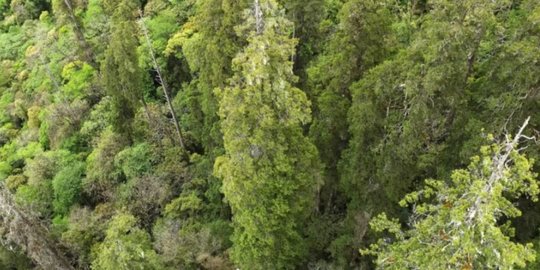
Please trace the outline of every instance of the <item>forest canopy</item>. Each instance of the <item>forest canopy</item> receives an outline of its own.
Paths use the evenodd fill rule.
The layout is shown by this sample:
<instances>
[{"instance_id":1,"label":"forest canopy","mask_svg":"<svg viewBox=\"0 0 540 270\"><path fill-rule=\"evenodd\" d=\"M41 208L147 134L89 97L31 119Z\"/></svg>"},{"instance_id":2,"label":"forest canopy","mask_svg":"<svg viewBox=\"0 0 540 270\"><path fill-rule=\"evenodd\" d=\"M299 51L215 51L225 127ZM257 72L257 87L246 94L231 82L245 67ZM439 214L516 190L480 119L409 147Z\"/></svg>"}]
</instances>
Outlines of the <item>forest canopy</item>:
<instances>
[{"instance_id":1,"label":"forest canopy","mask_svg":"<svg viewBox=\"0 0 540 270\"><path fill-rule=\"evenodd\" d=\"M0 0L0 269L92 269L96 270L167 269L247 270L286 269L425 269L540 269L540 209L539 196L540 122L540 0L49 0Z\"/></svg>"}]
</instances>

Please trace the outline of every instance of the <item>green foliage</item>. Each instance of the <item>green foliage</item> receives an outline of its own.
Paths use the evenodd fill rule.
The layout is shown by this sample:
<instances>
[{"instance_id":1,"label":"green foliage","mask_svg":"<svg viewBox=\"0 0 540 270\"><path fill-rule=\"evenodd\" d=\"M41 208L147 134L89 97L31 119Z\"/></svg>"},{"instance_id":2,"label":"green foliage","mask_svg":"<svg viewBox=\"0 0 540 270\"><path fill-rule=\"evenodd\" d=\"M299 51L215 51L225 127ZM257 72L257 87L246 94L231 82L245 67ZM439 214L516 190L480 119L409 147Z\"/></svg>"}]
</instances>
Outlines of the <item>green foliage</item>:
<instances>
[{"instance_id":1,"label":"green foliage","mask_svg":"<svg viewBox=\"0 0 540 270\"><path fill-rule=\"evenodd\" d=\"M326 14L325 5L326 0L312 0L304 1L301 0L297 1L278 1L286 11L288 19L293 23L293 37L298 39L297 52L295 56L295 69L297 73L300 73L301 80L305 80L305 67L320 51L322 47L321 45L323 37L320 33L321 30L319 25L325 17Z\"/></svg>"},{"instance_id":2,"label":"green foliage","mask_svg":"<svg viewBox=\"0 0 540 270\"><path fill-rule=\"evenodd\" d=\"M331 213L334 205L343 205L346 201L344 197L348 191L358 192L357 190L339 189L339 172L338 165L343 151L347 147L350 136L349 132L348 113L351 106L351 94L349 88L353 83L361 78L365 72L385 59L390 55L394 44L391 26L395 20L395 16L391 11L392 6L386 1L347 1L341 8L337 17L339 21L327 42L325 49L311 64L307 71L308 78L309 94L314 104L313 121L309 131L310 136L318 149L321 160L325 165L325 182L322 188L320 204L326 213ZM335 252L339 257L350 253L346 251Z\"/></svg>"},{"instance_id":3,"label":"green foliage","mask_svg":"<svg viewBox=\"0 0 540 270\"><path fill-rule=\"evenodd\" d=\"M59 171L52 180L52 184L54 195L53 208L56 214L65 215L69 212L71 206L79 201L82 189L82 179L86 167L84 162L76 161L72 161L63 163L64 168Z\"/></svg>"},{"instance_id":4,"label":"green foliage","mask_svg":"<svg viewBox=\"0 0 540 270\"><path fill-rule=\"evenodd\" d=\"M61 235L62 242L73 252L78 255L78 265L83 268L89 268L92 259L91 256L91 249L94 244L101 241L105 236L105 232L109 220L114 214L112 205L108 204L98 204L93 211L87 208L74 207L69 215L67 228Z\"/></svg>"},{"instance_id":5,"label":"green foliage","mask_svg":"<svg viewBox=\"0 0 540 270\"><path fill-rule=\"evenodd\" d=\"M478 140L478 130L487 127L494 113L502 113L493 111L488 116L477 112L479 104L485 104L486 97L478 98L475 93L488 94L490 88L477 87L475 70L496 51L490 44L496 41L502 24L497 16L504 18L507 14L507 1L435 1L431 11L423 17L421 26L411 38L410 43L392 58L371 69L363 78L351 87L352 103L349 115L351 142L342 162L342 188L353 202L350 206L359 207L373 213L392 209L394 204L383 204L379 202L395 202L406 193L421 179L449 175L452 167L459 166L472 155L473 143ZM499 134L505 124L492 122L489 129ZM497 104L505 104L518 113L522 110L497 98ZM462 18L461 23L455 24L455 18ZM497 14L496 10L503 10L502 14Z\"/></svg>"},{"instance_id":6,"label":"green foliage","mask_svg":"<svg viewBox=\"0 0 540 270\"><path fill-rule=\"evenodd\" d=\"M9 0L0 0L0 20L4 20L5 17L5 13L8 11L9 7Z\"/></svg>"},{"instance_id":7,"label":"green foliage","mask_svg":"<svg viewBox=\"0 0 540 270\"><path fill-rule=\"evenodd\" d=\"M74 199L78 196L79 190L77 186L77 177L73 174L64 168L68 166L72 166L75 158L72 154L64 150L54 151L40 152L31 158L26 159L26 165L24 169L24 175L27 179L27 183L17 189L16 198L22 204L30 207L45 217L52 214L53 210L57 213L65 213ZM78 177L80 182L80 174Z\"/></svg>"},{"instance_id":8,"label":"green foliage","mask_svg":"<svg viewBox=\"0 0 540 270\"><path fill-rule=\"evenodd\" d=\"M48 1L44 0L11 0L10 5L10 9L12 12L11 16L15 17L13 18L17 23L21 23L27 20L35 18L49 5Z\"/></svg>"},{"instance_id":9,"label":"green foliage","mask_svg":"<svg viewBox=\"0 0 540 270\"><path fill-rule=\"evenodd\" d=\"M223 179L223 191L232 208L234 227L232 258L240 266L247 269L292 268L305 258L305 244L302 238L303 228L314 204L316 190L318 183L318 166L316 149L302 133L302 125L310 121L309 102L303 92L291 85L296 79L292 71L290 56L294 54L296 42L289 37L290 24L274 1L261 1L260 6L261 14L254 14L247 9L245 23L238 27L238 33L247 36L248 44L244 49L233 61L235 74L231 81L231 86L218 92L220 99L220 113L226 154L217 159L215 165L216 174Z\"/></svg>"},{"instance_id":10,"label":"green foliage","mask_svg":"<svg viewBox=\"0 0 540 270\"><path fill-rule=\"evenodd\" d=\"M531 262L528 263L527 266L522 269L528 270L532 270L537 269L540 267L540 261L538 260L540 253L540 244L537 240L532 244L534 245L535 257L536 258L535 261Z\"/></svg>"},{"instance_id":11,"label":"green foliage","mask_svg":"<svg viewBox=\"0 0 540 270\"><path fill-rule=\"evenodd\" d=\"M218 121L218 100L214 95L214 89L226 87L228 79L232 76L231 62L233 58L241 49L244 39L236 36L234 27L240 24L242 13L250 1L210 0L212 1L198 0L196 4L196 14L192 17L192 21L186 24L182 30L169 41L169 46L178 42L192 72L199 76L191 82L196 85L187 89L192 93L187 93L190 98L197 98L196 103L187 103L189 109L196 118L197 122L191 124L197 126L194 130L196 138L200 141L207 152L215 156L220 153L222 146L222 138Z\"/></svg>"},{"instance_id":12,"label":"green foliage","mask_svg":"<svg viewBox=\"0 0 540 270\"><path fill-rule=\"evenodd\" d=\"M153 12L158 13L147 22L149 32L150 36L151 34L152 46L154 50L160 53L164 51L167 45L170 36L178 30L180 24L176 23L180 20L186 20L187 18L181 15L177 14L176 10L172 8L165 9L156 11ZM145 44L145 41L140 43Z\"/></svg>"},{"instance_id":13,"label":"green foliage","mask_svg":"<svg viewBox=\"0 0 540 270\"><path fill-rule=\"evenodd\" d=\"M221 220L216 220L204 227L197 223L191 224L182 224L178 220L162 219L157 222L154 231L156 238L156 245L162 256L164 263L172 268L193 269L235 269L223 254L224 250L224 240L216 237L216 235L226 236L230 235L230 228L227 221ZM181 226L180 230L176 229ZM217 227L221 231L216 230Z\"/></svg>"},{"instance_id":14,"label":"green foliage","mask_svg":"<svg viewBox=\"0 0 540 270\"><path fill-rule=\"evenodd\" d=\"M150 144L142 143L129 148L124 149L115 156L115 163L118 168L121 168L123 173L128 179L132 179L141 176L147 172L149 172L152 167L153 158Z\"/></svg>"},{"instance_id":15,"label":"green foliage","mask_svg":"<svg viewBox=\"0 0 540 270\"><path fill-rule=\"evenodd\" d=\"M128 210L140 220L140 224L146 227L150 227L159 215L161 210L172 197L172 186L161 178L153 176L145 176L132 179L119 187L116 199L116 203L124 207Z\"/></svg>"},{"instance_id":16,"label":"green foliage","mask_svg":"<svg viewBox=\"0 0 540 270\"><path fill-rule=\"evenodd\" d=\"M18 203L34 210L42 215L46 216L51 214L50 209L53 195L52 192L52 188L49 183L45 182L35 184L31 185L23 185L17 189L16 196Z\"/></svg>"},{"instance_id":17,"label":"green foliage","mask_svg":"<svg viewBox=\"0 0 540 270\"><path fill-rule=\"evenodd\" d=\"M114 216L107 229L105 238L103 242L94 246L93 251L95 255L92 264L92 269L115 270L120 269L124 270L135 269L163 269L158 256L152 247L149 235L147 233L136 226L136 220L133 216L121 213Z\"/></svg>"},{"instance_id":18,"label":"green foliage","mask_svg":"<svg viewBox=\"0 0 540 270\"><path fill-rule=\"evenodd\" d=\"M25 48L22 45L25 43L26 39L25 33L23 28L15 26L11 28L9 32L5 32L0 34L0 55L1 59L6 60L16 60L19 55L23 53Z\"/></svg>"},{"instance_id":19,"label":"green foliage","mask_svg":"<svg viewBox=\"0 0 540 270\"><path fill-rule=\"evenodd\" d=\"M47 228L46 244L61 247L55 254L67 256L75 269L374 269L373 256L361 256L357 249L369 250L382 269L459 269L480 268L518 268L535 253L524 243L538 242L540 205L511 183L503 183L503 193L491 193L499 199L491 201L478 188L484 177L479 173L491 155L481 155L468 170L452 170L464 167L491 132L497 139L530 115L531 136L540 131L540 0L396 0L0 0L0 186L13 193L16 206ZM460 217L477 194L485 205L501 208L484 217L462 235L448 229L448 216ZM540 166L524 160L521 155L538 159L540 148L529 141L507 166L507 179L527 179L525 171L538 172ZM21 234L12 244L20 244L39 268L44 268L35 254L47 251ZM16 236L20 226L12 226L3 204L0 208L0 237ZM31 267L16 254L0 251L0 268ZM398 234L369 229L369 221L383 211L401 224L375 218L373 222ZM171 139L177 135L171 111L175 111L187 147L175 146ZM173 108L166 102L155 65L168 88ZM463 208L446 208L445 200L458 193L463 195L451 199ZM440 230L455 239L442 247ZM427 188L421 189L422 179L448 179L444 182L429 180ZM405 195L409 206L401 209L397 202ZM142 30L143 23L148 33L151 49ZM527 192L536 193L535 185L529 183ZM527 262L528 269L539 268ZM407 196L412 190L424 190Z\"/></svg>"},{"instance_id":20,"label":"green foliage","mask_svg":"<svg viewBox=\"0 0 540 270\"><path fill-rule=\"evenodd\" d=\"M202 208L202 201L195 192L191 192L188 194L183 194L179 197L166 206L164 213L168 215L173 217L177 216L180 217L183 213L192 214Z\"/></svg>"},{"instance_id":21,"label":"green foliage","mask_svg":"<svg viewBox=\"0 0 540 270\"><path fill-rule=\"evenodd\" d=\"M40 118L42 123L40 129L41 136L40 140L42 145L52 149L66 148L69 149L70 143L68 140L74 137L78 137L77 134L84 120L85 115L89 109L89 105L85 100L77 99L72 102L64 101L60 103L56 103L51 105L44 111Z\"/></svg>"},{"instance_id":22,"label":"green foliage","mask_svg":"<svg viewBox=\"0 0 540 270\"><path fill-rule=\"evenodd\" d=\"M96 199L105 199L112 198L116 187L120 180L121 174L121 170L115 166L114 159L117 154L123 149L126 143L125 139L120 135L115 133L109 128L102 133L99 141L94 149L87 158L86 178L83 181L83 187L86 192Z\"/></svg>"},{"instance_id":23,"label":"green foliage","mask_svg":"<svg viewBox=\"0 0 540 270\"><path fill-rule=\"evenodd\" d=\"M29 270L32 269L32 264L29 259L25 257L21 250L20 250L15 247L11 246L6 246L2 245L0 248L0 268L3 269ZM1 15L0 18L1 20Z\"/></svg>"},{"instance_id":24,"label":"green foliage","mask_svg":"<svg viewBox=\"0 0 540 270\"><path fill-rule=\"evenodd\" d=\"M100 0L89 0L86 8L86 12L81 17L80 21L81 21L80 25L84 28L86 36L93 37L91 38L87 38L86 40L96 54L100 54L104 52L108 44L108 37L107 33L109 29L109 22L108 17L104 9L103 4L106 1Z\"/></svg>"},{"instance_id":25,"label":"green foliage","mask_svg":"<svg viewBox=\"0 0 540 270\"><path fill-rule=\"evenodd\" d=\"M509 223L503 223L504 219L521 215L521 211L513 205L510 199L526 195L536 201L540 190L536 178L536 174L531 171L533 162L512 148L516 145L509 143L486 146L481 149L481 155L473 157L467 170L455 170L452 175L450 184L435 180L426 180L426 186L421 190L409 194L400 202L401 206L413 206L413 214L410 219L411 229L402 232L397 219L390 220L383 214L371 221L372 228L377 231L386 230L396 238L393 242L383 239L362 252L377 256L376 265L381 269L403 269L407 268L428 269L513 269L517 266L522 267L536 258L531 244L523 245L510 240L513 234Z\"/></svg>"},{"instance_id":26,"label":"green foliage","mask_svg":"<svg viewBox=\"0 0 540 270\"><path fill-rule=\"evenodd\" d=\"M132 129L132 122L139 102L143 96L142 87L142 73L138 63L137 46L138 48L138 40L136 36L137 30L137 26L135 20L135 14L137 6L135 1L122 0L115 4L113 14L111 18L111 32L109 45L105 53L105 58L102 64L103 78L104 85L107 90L108 95L112 97L114 108L115 117L113 123L116 131L123 132L131 137Z\"/></svg>"},{"instance_id":27,"label":"green foliage","mask_svg":"<svg viewBox=\"0 0 540 270\"><path fill-rule=\"evenodd\" d=\"M98 140L102 132L104 132L112 122L114 118L113 107L112 99L108 97L101 99L99 103L94 105L90 114L82 125L80 132L89 141L93 143Z\"/></svg>"},{"instance_id":28,"label":"green foliage","mask_svg":"<svg viewBox=\"0 0 540 270\"><path fill-rule=\"evenodd\" d=\"M16 174L18 175L12 175L8 176L5 180L6 187L11 190L16 190L21 186L27 183L27 180L25 176L20 174Z\"/></svg>"},{"instance_id":29,"label":"green foliage","mask_svg":"<svg viewBox=\"0 0 540 270\"><path fill-rule=\"evenodd\" d=\"M63 68L62 73L62 77L66 82L62 89L64 93L67 97L74 98L79 98L84 97L84 93L91 92L88 89L92 83L92 79L94 75L94 70L91 66L86 63L82 62L73 62L68 64Z\"/></svg>"}]
</instances>

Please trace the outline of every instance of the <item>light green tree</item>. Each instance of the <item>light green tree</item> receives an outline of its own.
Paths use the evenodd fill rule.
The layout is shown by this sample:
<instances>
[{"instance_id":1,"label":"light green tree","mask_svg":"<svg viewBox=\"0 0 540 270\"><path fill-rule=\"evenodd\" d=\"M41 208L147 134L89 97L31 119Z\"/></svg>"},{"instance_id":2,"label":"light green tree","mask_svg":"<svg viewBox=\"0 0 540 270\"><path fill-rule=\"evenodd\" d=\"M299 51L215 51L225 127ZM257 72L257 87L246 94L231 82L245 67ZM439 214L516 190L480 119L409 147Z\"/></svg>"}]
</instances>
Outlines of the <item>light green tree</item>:
<instances>
[{"instance_id":1,"label":"light green tree","mask_svg":"<svg viewBox=\"0 0 540 270\"><path fill-rule=\"evenodd\" d=\"M175 99L180 123L186 131L186 141L205 152L199 156L193 156L192 162L197 164L193 167L194 177L204 180L205 185L197 185L197 189L204 193L208 199L208 207L203 215L211 214L221 219L230 220L230 209L223 201L223 195L220 191L222 182L212 174L214 161L216 157L223 154L223 138L219 123L218 108L218 99L213 91L217 88L223 89L227 84L233 73L231 65L232 60L241 50L245 42L245 37L236 36L235 27L241 23L243 10L248 6L249 0L196 0L193 6L194 13L180 31L169 40L166 51L185 61L193 78L177 95ZM187 1L176 1L178 6L185 5Z\"/></svg>"},{"instance_id":2,"label":"light green tree","mask_svg":"<svg viewBox=\"0 0 540 270\"><path fill-rule=\"evenodd\" d=\"M514 139L507 137L503 143L496 143L481 148L481 155L473 157L467 169L455 170L449 183L435 180L427 180L426 185L422 190L408 194L399 204L413 208L413 214L409 220L410 229L403 231L397 220L388 220L384 213L371 221L371 226L377 231L387 231L394 235L394 239L385 238L381 239L369 249L361 251L365 254L375 255L378 269L513 269L524 266L535 259L535 253L531 244L525 245L511 241L513 230L509 222L504 223L506 219L521 216L521 211L512 203L512 199L527 196L536 202L539 189L536 174L532 172L533 161L519 153L518 144L520 139L528 138L521 133L528 123L528 119Z\"/></svg>"},{"instance_id":3,"label":"light green tree","mask_svg":"<svg viewBox=\"0 0 540 270\"><path fill-rule=\"evenodd\" d=\"M291 85L296 79L292 71L291 55L295 52L296 40L290 38L291 25L276 2L272 0L255 0L251 9L246 10L245 22L238 27L238 33L247 35L248 44L240 54L233 60L234 76L230 82L230 87L218 92L220 99L220 113L226 154L217 159L215 165L215 173L223 179L223 191L232 208L235 232L233 238L232 258L242 269L290 269L301 263L306 249L302 237L306 219L312 211L315 200L315 192L318 185L319 164L315 147L303 134L302 125L310 122L310 104L303 92Z\"/></svg>"},{"instance_id":4,"label":"light green tree","mask_svg":"<svg viewBox=\"0 0 540 270\"><path fill-rule=\"evenodd\" d=\"M153 249L149 235L143 230L139 229L136 225L136 218L128 214L118 214L112 219L106 232L105 240L101 243L95 245L93 249L95 258L92 263L92 269L107 270L158 269L163 269L160 263L159 257Z\"/></svg>"}]
</instances>

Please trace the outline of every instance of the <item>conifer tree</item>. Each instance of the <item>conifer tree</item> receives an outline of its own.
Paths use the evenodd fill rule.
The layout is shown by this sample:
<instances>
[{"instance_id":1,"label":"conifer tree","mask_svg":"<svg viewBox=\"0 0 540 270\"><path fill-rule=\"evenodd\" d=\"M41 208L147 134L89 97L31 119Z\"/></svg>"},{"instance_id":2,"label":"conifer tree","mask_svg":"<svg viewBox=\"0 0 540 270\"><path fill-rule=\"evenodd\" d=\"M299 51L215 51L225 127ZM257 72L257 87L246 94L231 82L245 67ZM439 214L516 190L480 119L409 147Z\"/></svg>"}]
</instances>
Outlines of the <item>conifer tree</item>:
<instances>
[{"instance_id":1,"label":"conifer tree","mask_svg":"<svg viewBox=\"0 0 540 270\"><path fill-rule=\"evenodd\" d=\"M104 83L108 94L112 97L115 111L114 127L119 131L130 134L132 127L132 121L139 103L143 97L142 84L142 72L138 64L138 56L137 52L138 42L137 34L136 13L138 9L136 1L124 0L118 0L117 4L109 3L114 9L111 20L112 25L111 29L109 45L105 53L105 58L102 64L102 74Z\"/></svg>"},{"instance_id":2,"label":"conifer tree","mask_svg":"<svg viewBox=\"0 0 540 270\"><path fill-rule=\"evenodd\" d=\"M310 105L304 93L291 85L296 79L292 71L291 55L295 52L296 40L290 38L291 23L285 18L283 12L274 0L255 0L252 8L246 11L245 23L238 27L238 31L247 35L248 44L240 54L233 60L234 76L231 80L231 86L218 92L220 99L220 113L226 154L216 159L215 170L217 175L223 179L223 191L232 208L235 231L233 238L232 259L243 269L289 269L301 263L306 249L302 238L305 222L313 208L315 191L318 184L318 165L316 149L303 134L302 125L310 121Z\"/></svg>"},{"instance_id":3,"label":"conifer tree","mask_svg":"<svg viewBox=\"0 0 540 270\"><path fill-rule=\"evenodd\" d=\"M408 194L399 204L413 208L413 215L409 218L410 230L402 231L397 219L389 221L384 213L371 221L371 225L377 231L387 230L396 237L391 243L388 239L383 239L362 252L377 256L376 262L379 269L494 269L509 270L524 266L535 259L535 253L531 244L523 245L510 240L513 231L509 222L503 223L505 219L520 216L522 212L510 201L524 195L536 201L540 189L535 175L532 171L533 161L519 153L518 144L521 139L529 137L522 134L529 121L528 119L514 138L506 137L504 142L482 147L480 156L473 157L468 168L454 171L449 184L443 181L426 180L426 187L419 191Z\"/></svg>"},{"instance_id":4,"label":"conifer tree","mask_svg":"<svg viewBox=\"0 0 540 270\"><path fill-rule=\"evenodd\" d=\"M372 213L391 210L400 197L406 194L415 181L439 175L449 174L453 166L458 165L472 154L465 145L452 145L457 140L465 140L460 136L477 138L477 132L481 127L475 125L475 119L471 119L467 105L474 95L474 70L479 61L491 53L484 46L494 41L499 23L496 16L498 10L505 11L508 3L483 0L452 1L438 0L432 2L430 13L423 17L421 26L413 36L411 43L392 58L369 70L361 80L351 86L352 102L348 115L351 137L349 148L344 152L341 170L341 186L349 195L351 208L361 208ZM476 134L463 134L472 129ZM462 146L466 152L460 152ZM478 103L472 102L473 108Z\"/></svg>"},{"instance_id":5,"label":"conifer tree","mask_svg":"<svg viewBox=\"0 0 540 270\"><path fill-rule=\"evenodd\" d=\"M292 33L293 37L298 39L297 52L294 57L294 64L295 72L300 78L300 84L304 84L306 77L306 66L316 54L320 52L322 40L320 28L320 24L323 20L326 12L325 9L325 0L281 0L277 2L283 6L286 11L288 19L293 23L292 28Z\"/></svg>"},{"instance_id":6,"label":"conifer tree","mask_svg":"<svg viewBox=\"0 0 540 270\"><path fill-rule=\"evenodd\" d=\"M46 269L305 269L495 269L538 269L540 264L529 263L534 254L526 243L539 243L540 203L529 199L539 193L532 172L540 169L524 156L538 159L540 148L531 144L509 153L508 142L488 146L466 167L489 133L498 138L531 115L530 132L540 131L540 0L54 0L0 0L0 244L21 246L15 253L26 253L36 266ZM18 258L0 248L0 268L12 267ZM369 222L381 212L398 219L401 227L381 217ZM442 181L429 180L426 188L420 188L424 179L446 179ZM494 164L506 160L502 173ZM145 16L138 26L139 8Z\"/></svg>"},{"instance_id":7,"label":"conifer tree","mask_svg":"<svg viewBox=\"0 0 540 270\"><path fill-rule=\"evenodd\" d=\"M82 2L69 0L52 0L52 6L55 13L60 20L59 21L63 23L67 21L72 28L77 40L79 48L82 52L82 59L94 67L97 66L94 58L94 54L92 49L85 36L83 27L80 16L78 16L85 7L83 6Z\"/></svg>"},{"instance_id":8,"label":"conifer tree","mask_svg":"<svg viewBox=\"0 0 540 270\"><path fill-rule=\"evenodd\" d=\"M223 154L223 138L220 127L218 112L218 100L215 94L215 89L223 89L233 74L231 66L232 60L241 49L245 41L245 37L236 36L235 27L241 23L243 10L248 6L248 0L196 0L194 4L195 13L183 27L181 31L170 39L167 48L169 52L178 46L180 57L186 59L193 78L185 88L177 95L176 100L181 102L182 107L178 110L180 118L179 120L186 129L186 141L190 142L202 155L193 157L197 172L195 178L203 180L204 184L197 187L208 199L208 210L201 214L202 217L207 215L226 220L230 220L230 209L223 201L223 195L220 191L222 183L213 173L213 167L216 157Z\"/></svg>"},{"instance_id":9,"label":"conifer tree","mask_svg":"<svg viewBox=\"0 0 540 270\"><path fill-rule=\"evenodd\" d=\"M242 12L247 6L248 0L200 0L196 2L197 12L183 32L196 32L183 42L183 51L191 69L197 77L193 82L193 88L187 89L189 95L195 96L197 100L196 108L189 108L193 111L201 110L202 115L196 124L200 126L194 132L208 154L210 155L212 160L222 152L222 135L219 128L218 101L213 93L216 88L223 88L227 85L227 81L232 75L231 62L235 55L241 50L245 39L236 35L234 27L241 23Z\"/></svg>"},{"instance_id":10,"label":"conifer tree","mask_svg":"<svg viewBox=\"0 0 540 270\"><path fill-rule=\"evenodd\" d=\"M351 95L349 88L353 83L361 78L362 74L385 59L390 53L393 38L391 28L394 16L390 11L390 5L384 1L364 0L350 0L343 5L339 14L339 22L323 53L319 56L307 70L309 78L309 95L314 99L314 119L310 129L310 135L320 151L321 160L325 163L326 170L325 193L322 200L329 203L335 196L338 175L337 166L342 151L347 145L349 136L347 122L343 121L347 116L351 101Z\"/></svg>"},{"instance_id":11,"label":"conifer tree","mask_svg":"<svg viewBox=\"0 0 540 270\"><path fill-rule=\"evenodd\" d=\"M151 38L145 22L144 20L144 16L141 10L139 10L140 18L139 22L147 45L152 64L157 75L158 80L164 93L165 98L168 106L169 111L173 119L173 123L175 127L178 141L181 147L186 150L185 142L184 138L177 115L172 105L171 99L171 95L168 88L169 87L164 78L163 73L160 67L155 54Z\"/></svg>"}]
</instances>

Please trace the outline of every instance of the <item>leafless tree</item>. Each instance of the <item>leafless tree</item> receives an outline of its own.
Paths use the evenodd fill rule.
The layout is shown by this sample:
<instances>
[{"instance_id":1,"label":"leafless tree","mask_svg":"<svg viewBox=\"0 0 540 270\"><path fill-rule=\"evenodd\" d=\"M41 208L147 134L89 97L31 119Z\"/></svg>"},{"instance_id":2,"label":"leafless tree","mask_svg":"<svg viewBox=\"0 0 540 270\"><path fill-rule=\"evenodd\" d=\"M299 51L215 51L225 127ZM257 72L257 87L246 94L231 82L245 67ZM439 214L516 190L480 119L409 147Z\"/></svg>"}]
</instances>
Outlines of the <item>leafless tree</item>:
<instances>
[{"instance_id":1,"label":"leafless tree","mask_svg":"<svg viewBox=\"0 0 540 270\"><path fill-rule=\"evenodd\" d=\"M171 113L178 138L180 145L184 150L186 149L183 134L181 129L179 123L177 116L172 105L170 93L168 89L168 85L164 79L161 69L157 61L156 57L150 37L144 19L143 12L139 9L140 19L139 20L142 31L147 43L149 54L151 58L154 69L156 71L158 80L162 87L170 113Z\"/></svg>"},{"instance_id":2,"label":"leafless tree","mask_svg":"<svg viewBox=\"0 0 540 270\"><path fill-rule=\"evenodd\" d=\"M58 246L56 242L49 237L49 233L45 226L43 226L39 220L27 211L16 205L11 193L0 182L0 227L3 231L3 236L2 240L15 244L21 247L34 262L38 266L42 269L61 270L67 270L74 269Z\"/></svg>"}]
</instances>

